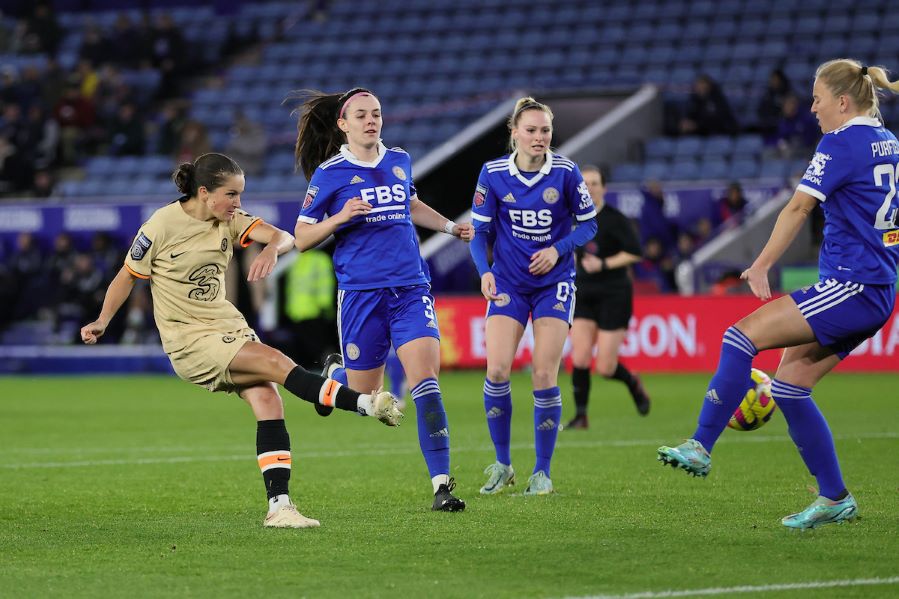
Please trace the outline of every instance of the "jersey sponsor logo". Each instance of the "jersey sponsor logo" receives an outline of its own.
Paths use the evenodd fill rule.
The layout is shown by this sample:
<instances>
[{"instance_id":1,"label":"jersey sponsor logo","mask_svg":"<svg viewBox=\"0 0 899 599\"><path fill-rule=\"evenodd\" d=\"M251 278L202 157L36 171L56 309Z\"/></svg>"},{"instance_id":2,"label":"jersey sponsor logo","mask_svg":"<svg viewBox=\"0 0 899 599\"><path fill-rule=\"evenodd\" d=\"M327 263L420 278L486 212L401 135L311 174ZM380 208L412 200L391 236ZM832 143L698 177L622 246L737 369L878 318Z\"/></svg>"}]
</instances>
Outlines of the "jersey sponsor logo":
<instances>
[{"instance_id":1,"label":"jersey sponsor logo","mask_svg":"<svg viewBox=\"0 0 899 599\"><path fill-rule=\"evenodd\" d=\"M144 257L151 246L153 242L141 232L135 240L132 246L130 253L131 258L136 261L140 261Z\"/></svg>"},{"instance_id":2,"label":"jersey sponsor logo","mask_svg":"<svg viewBox=\"0 0 899 599\"><path fill-rule=\"evenodd\" d=\"M220 273L220 267L216 264L206 264L196 269L189 275L188 280L197 285L188 292L189 299L209 302L214 301L217 297L220 287L218 277Z\"/></svg>"},{"instance_id":3,"label":"jersey sponsor logo","mask_svg":"<svg viewBox=\"0 0 899 599\"><path fill-rule=\"evenodd\" d=\"M311 206L316 196L319 191L319 187L314 185L309 185L307 189L307 193L303 203L302 208L305 209Z\"/></svg>"},{"instance_id":4,"label":"jersey sponsor logo","mask_svg":"<svg viewBox=\"0 0 899 599\"><path fill-rule=\"evenodd\" d=\"M820 152L816 152L812 158L803 177L803 179L818 185L822 185L822 180L827 162L833 159L831 155Z\"/></svg>"},{"instance_id":5,"label":"jersey sponsor logo","mask_svg":"<svg viewBox=\"0 0 899 599\"><path fill-rule=\"evenodd\" d=\"M899 230L894 230L883 233L883 238L884 246L888 247L896 245L899 245Z\"/></svg>"},{"instance_id":6,"label":"jersey sponsor logo","mask_svg":"<svg viewBox=\"0 0 899 599\"><path fill-rule=\"evenodd\" d=\"M510 192L501 198L501 201L505 203L515 203L516 201L512 193Z\"/></svg>"},{"instance_id":7,"label":"jersey sponsor logo","mask_svg":"<svg viewBox=\"0 0 899 599\"><path fill-rule=\"evenodd\" d=\"M535 210L521 209L510 209L508 213L513 223L519 224L525 227L536 227L534 226L546 227L552 225L553 220L551 211L548 209Z\"/></svg>"},{"instance_id":8,"label":"jersey sponsor logo","mask_svg":"<svg viewBox=\"0 0 899 599\"><path fill-rule=\"evenodd\" d=\"M393 201L398 202L404 202L407 198L405 186L401 184L396 184L392 186L379 186L368 188L364 188L360 190L360 194L361 198L370 204L376 203L380 205L386 204Z\"/></svg>"},{"instance_id":9,"label":"jersey sponsor logo","mask_svg":"<svg viewBox=\"0 0 899 599\"><path fill-rule=\"evenodd\" d=\"M393 174L402 181L404 181L408 178L405 172L400 166L394 166L392 169Z\"/></svg>"},{"instance_id":10,"label":"jersey sponsor logo","mask_svg":"<svg viewBox=\"0 0 899 599\"><path fill-rule=\"evenodd\" d=\"M358 175L354 175L350 182L351 186L353 184L363 183L365 181Z\"/></svg>"},{"instance_id":11,"label":"jersey sponsor logo","mask_svg":"<svg viewBox=\"0 0 899 599\"><path fill-rule=\"evenodd\" d=\"M349 359L354 360L358 359L360 355L360 350L357 345L353 343L349 343L346 347L346 354Z\"/></svg>"},{"instance_id":12,"label":"jersey sponsor logo","mask_svg":"<svg viewBox=\"0 0 899 599\"><path fill-rule=\"evenodd\" d=\"M235 337L231 335L225 335L222 337L222 341L227 344L234 343L232 342L236 341L236 337Z\"/></svg>"},{"instance_id":13,"label":"jersey sponsor logo","mask_svg":"<svg viewBox=\"0 0 899 599\"><path fill-rule=\"evenodd\" d=\"M542 197L545 202L550 205L555 204L558 200L560 196L559 192L556 188L552 187L547 187L543 192Z\"/></svg>"},{"instance_id":14,"label":"jersey sponsor logo","mask_svg":"<svg viewBox=\"0 0 899 599\"><path fill-rule=\"evenodd\" d=\"M227 251L228 243L227 239L223 238L220 245L220 250L223 252Z\"/></svg>"}]
</instances>

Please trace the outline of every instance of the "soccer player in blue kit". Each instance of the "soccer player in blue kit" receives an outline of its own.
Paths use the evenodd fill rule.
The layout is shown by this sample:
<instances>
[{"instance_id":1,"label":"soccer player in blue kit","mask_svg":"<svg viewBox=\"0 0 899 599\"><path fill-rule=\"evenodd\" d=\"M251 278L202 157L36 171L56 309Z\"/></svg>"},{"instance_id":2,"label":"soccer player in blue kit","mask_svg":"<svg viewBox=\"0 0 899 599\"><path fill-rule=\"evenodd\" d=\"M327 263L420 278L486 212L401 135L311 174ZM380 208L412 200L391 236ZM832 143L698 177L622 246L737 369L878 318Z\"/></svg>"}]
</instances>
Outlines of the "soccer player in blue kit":
<instances>
[{"instance_id":1,"label":"soccer player in blue kit","mask_svg":"<svg viewBox=\"0 0 899 599\"><path fill-rule=\"evenodd\" d=\"M794 195L779 216L767 244L753 264L742 275L755 295L764 301L771 298L767 272L786 250L818 201L825 212L824 238L819 257L819 283L771 301L725 331L718 368L708 387L695 434L681 446L658 448L659 460L698 476L706 476L711 467L710 452L744 393L753 358L760 350L785 348L772 384L772 395L787 421L789 432L807 468L817 478L819 497L806 509L781 519L786 527L805 529L852 519L858 512L857 502L844 485L829 426L812 399L812 387L857 346L884 326L894 307L899 256L899 199L895 196L899 174L899 140L880 123L877 88L899 92L899 82L890 82L884 68L863 66L855 60L839 59L824 63L816 70L812 109L824 134Z\"/></svg>"},{"instance_id":2,"label":"soccer player in blue kit","mask_svg":"<svg viewBox=\"0 0 899 599\"><path fill-rule=\"evenodd\" d=\"M310 182L295 228L296 245L301 251L314 247L333 234L336 241L334 261L338 285L338 323L343 365L327 372L335 379L364 389L382 386L385 362L392 342L406 374L416 408L419 440L433 486L435 511L463 511L466 503L452 494L455 483L450 476L449 429L437 378L440 364L439 329L426 268L420 254L415 225L450 234L467 241L475 234L471 223L455 224L418 199L412 177L410 156L400 148L387 149L380 139L382 126L381 105L370 90L356 88L339 95L303 91L295 154L297 163Z\"/></svg>"},{"instance_id":3,"label":"soccer player in blue kit","mask_svg":"<svg viewBox=\"0 0 899 599\"><path fill-rule=\"evenodd\" d=\"M532 375L536 461L525 495L544 495L554 492L550 469L562 411L558 375L563 349L573 317L575 298L575 275L574 248L586 244L597 232L594 203L575 162L550 152L553 114L548 106L528 97L519 99L509 120L511 154L484 163L474 193L472 214L477 232L469 248L481 279L481 292L488 301L486 324L487 371L484 386L484 400L489 432L495 447L496 462L486 468L487 481L479 491L483 494L496 494L515 482L510 453L511 417L512 410L510 373L515 354L530 316L535 338ZM493 241L493 265L488 264L487 241Z\"/></svg>"}]
</instances>

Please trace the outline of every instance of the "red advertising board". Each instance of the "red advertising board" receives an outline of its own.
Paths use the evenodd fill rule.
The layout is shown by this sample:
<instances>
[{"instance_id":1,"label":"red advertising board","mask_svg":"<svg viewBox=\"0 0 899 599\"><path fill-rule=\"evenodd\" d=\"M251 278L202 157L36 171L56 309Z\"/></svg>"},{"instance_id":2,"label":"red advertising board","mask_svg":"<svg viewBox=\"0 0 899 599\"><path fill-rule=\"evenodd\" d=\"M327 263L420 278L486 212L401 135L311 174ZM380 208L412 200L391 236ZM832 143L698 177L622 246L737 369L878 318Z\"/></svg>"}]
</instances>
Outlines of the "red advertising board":
<instances>
[{"instance_id":1,"label":"red advertising board","mask_svg":"<svg viewBox=\"0 0 899 599\"><path fill-rule=\"evenodd\" d=\"M645 372L713 372L717 365L722 335L726 328L761 305L760 301L750 296L727 296L723 297L637 296L635 300L634 315L620 353L623 362L635 370ZM479 297L447 297L437 297L436 303L441 333L442 365L447 368L484 368L486 364L484 335L485 301ZM864 343L837 368L841 371L899 371L899 309L897 309L882 330ZM520 367L530 362L533 335L529 325L517 352L515 366ZM754 366L773 373L779 361L780 350L770 350L761 353L754 362Z\"/></svg>"}]
</instances>

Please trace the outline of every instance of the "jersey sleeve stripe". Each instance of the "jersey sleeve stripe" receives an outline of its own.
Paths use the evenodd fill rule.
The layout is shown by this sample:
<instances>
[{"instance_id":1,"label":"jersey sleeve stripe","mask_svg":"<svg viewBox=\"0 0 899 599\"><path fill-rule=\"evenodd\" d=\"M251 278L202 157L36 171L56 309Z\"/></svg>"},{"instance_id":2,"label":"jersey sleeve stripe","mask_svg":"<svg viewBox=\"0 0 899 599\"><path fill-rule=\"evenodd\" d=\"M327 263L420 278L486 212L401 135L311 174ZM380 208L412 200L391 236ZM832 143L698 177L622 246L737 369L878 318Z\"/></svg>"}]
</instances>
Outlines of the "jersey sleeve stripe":
<instances>
[{"instance_id":1,"label":"jersey sleeve stripe","mask_svg":"<svg viewBox=\"0 0 899 599\"><path fill-rule=\"evenodd\" d=\"M148 280L151 278L150 275L145 275L137 272L132 269L126 264L124 265L127 271L133 276L141 279Z\"/></svg>"},{"instance_id":2,"label":"jersey sleeve stripe","mask_svg":"<svg viewBox=\"0 0 899 599\"><path fill-rule=\"evenodd\" d=\"M589 212L589 213L577 215L576 218L579 221L585 221L590 219L596 216L596 214L597 214L595 209L594 209Z\"/></svg>"},{"instance_id":3,"label":"jersey sleeve stripe","mask_svg":"<svg viewBox=\"0 0 899 599\"><path fill-rule=\"evenodd\" d=\"M240 243L241 247L247 247L253 242L248 237L250 233L255 227L263 222L262 219L256 219L251 223L243 233L240 238Z\"/></svg>"},{"instance_id":4,"label":"jersey sleeve stripe","mask_svg":"<svg viewBox=\"0 0 899 599\"><path fill-rule=\"evenodd\" d=\"M315 224L320 221L318 221L318 219L312 217L301 215L297 218L297 222L302 222L306 224Z\"/></svg>"},{"instance_id":5,"label":"jersey sleeve stripe","mask_svg":"<svg viewBox=\"0 0 899 599\"><path fill-rule=\"evenodd\" d=\"M796 189L797 191L801 191L810 195L822 202L826 201L826 196L821 192L809 186L803 184L799 184Z\"/></svg>"},{"instance_id":6,"label":"jersey sleeve stripe","mask_svg":"<svg viewBox=\"0 0 899 599\"><path fill-rule=\"evenodd\" d=\"M472 218L479 221L484 222L490 222L492 221L492 217L485 216L472 212Z\"/></svg>"}]
</instances>

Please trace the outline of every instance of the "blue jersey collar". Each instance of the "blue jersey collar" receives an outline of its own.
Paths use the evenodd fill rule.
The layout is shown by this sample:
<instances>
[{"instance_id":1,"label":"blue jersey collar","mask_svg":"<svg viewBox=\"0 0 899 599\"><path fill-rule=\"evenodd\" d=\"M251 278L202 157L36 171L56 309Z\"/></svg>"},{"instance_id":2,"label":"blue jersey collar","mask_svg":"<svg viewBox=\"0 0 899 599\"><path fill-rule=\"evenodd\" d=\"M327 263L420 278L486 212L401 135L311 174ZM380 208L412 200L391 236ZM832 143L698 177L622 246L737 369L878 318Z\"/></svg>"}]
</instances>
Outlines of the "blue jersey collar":
<instances>
[{"instance_id":1,"label":"blue jersey collar","mask_svg":"<svg viewBox=\"0 0 899 599\"><path fill-rule=\"evenodd\" d=\"M343 144L340 149L340 154L349 162L358 166L373 168L379 166L378 165L386 155L387 149L385 145L379 140L377 149L378 153L377 158L373 161L369 162L363 161L356 157L350 150L348 144Z\"/></svg>"},{"instance_id":2,"label":"blue jersey collar","mask_svg":"<svg viewBox=\"0 0 899 599\"><path fill-rule=\"evenodd\" d=\"M517 155L517 149L509 155L508 162L508 168L510 175L515 177L524 184L529 187L533 187L540 179L549 174L552 168L552 164L553 154L549 151L546 152L544 165L540 169L536 175L530 179L525 178L515 164L515 159Z\"/></svg>"},{"instance_id":3,"label":"blue jersey collar","mask_svg":"<svg viewBox=\"0 0 899 599\"><path fill-rule=\"evenodd\" d=\"M833 133L837 133L851 126L858 125L877 127L883 126L878 119L871 117L857 116L844 123L845 124L832 132Z\"/></svg>"}]
</instances>

